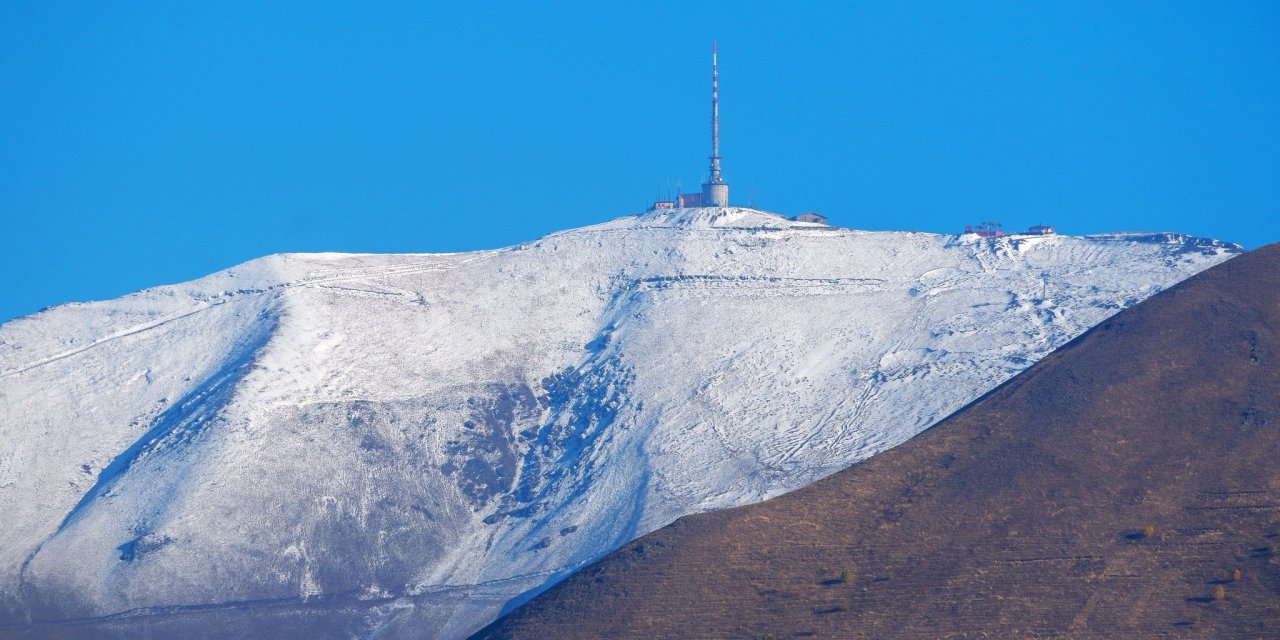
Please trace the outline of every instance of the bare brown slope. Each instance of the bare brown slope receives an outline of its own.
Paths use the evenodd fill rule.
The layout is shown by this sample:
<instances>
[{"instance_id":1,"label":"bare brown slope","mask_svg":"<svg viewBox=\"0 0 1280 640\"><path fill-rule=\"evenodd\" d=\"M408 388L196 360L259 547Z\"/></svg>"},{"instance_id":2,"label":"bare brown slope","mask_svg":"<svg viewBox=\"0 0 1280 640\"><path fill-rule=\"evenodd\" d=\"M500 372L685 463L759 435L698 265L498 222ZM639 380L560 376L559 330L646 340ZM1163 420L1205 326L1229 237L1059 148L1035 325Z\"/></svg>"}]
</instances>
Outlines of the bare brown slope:
<instances>
[{"instance_id":1,"label":"bare brown slope","mask_svg":"<svg viewBox=\"0 0 1280 640\"><path fill-rule=\"evenodd\" d=\"M793 493L757 505L684 518L609 555L477 634L477 638L793 638L1164 637L1247 638L1280 637L1280 262L1280 245L1269 245L1217 266L1107 321L985 397L904 445Z\"/></svg>"}]
</instances>

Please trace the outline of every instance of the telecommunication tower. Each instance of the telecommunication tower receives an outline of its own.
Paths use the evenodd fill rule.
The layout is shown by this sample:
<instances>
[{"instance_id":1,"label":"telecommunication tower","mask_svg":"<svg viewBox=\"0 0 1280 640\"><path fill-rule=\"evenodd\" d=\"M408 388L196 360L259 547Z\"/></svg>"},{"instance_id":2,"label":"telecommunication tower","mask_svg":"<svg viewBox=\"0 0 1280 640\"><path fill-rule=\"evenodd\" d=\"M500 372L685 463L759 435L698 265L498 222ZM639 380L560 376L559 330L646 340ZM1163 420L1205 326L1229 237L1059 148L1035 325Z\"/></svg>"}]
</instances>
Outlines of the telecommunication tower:
<instances>
[{"instance_id":1,"label":"telecommunication tower","mask_svg":"<svg viewBox=\"0 0 1280 640\"><path fill-rule=\"evenodd\" d=\"M702 196L703 206L728 207L728 192L729 186L722 178L720 164L718 126L718 81L717 48L713 40L712 53L712 111L711 126L712 152L710 158L710 173L708 181L702 185Z\"/></svg>"}]
</instances>

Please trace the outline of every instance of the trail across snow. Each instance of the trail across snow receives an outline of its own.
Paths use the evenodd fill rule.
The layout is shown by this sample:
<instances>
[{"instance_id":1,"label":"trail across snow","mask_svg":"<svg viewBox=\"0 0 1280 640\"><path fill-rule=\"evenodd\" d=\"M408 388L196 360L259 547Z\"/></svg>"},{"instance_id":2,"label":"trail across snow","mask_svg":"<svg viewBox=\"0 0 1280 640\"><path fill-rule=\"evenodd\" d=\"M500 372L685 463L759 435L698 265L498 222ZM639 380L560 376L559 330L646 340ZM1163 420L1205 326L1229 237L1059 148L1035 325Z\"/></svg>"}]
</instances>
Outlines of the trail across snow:
<instances>
[{"instance_id":1,"label":"trail across snow","mask_svg":"<svg viewBox=\"0 0 1280 640\"><path fill-rule=\"evenodd\" d=\"M689 513L755 502L791 490L908 439L1116 312L1230 256L1238 246L1171 234L981 238L834 229L746 209L695 209L623 218L502 250L446 255L278 254L191 282L153 289L112 301L66 305L0 325L0 515L8 544L0 549L0 636L213 637L246 633L284 637L463 638L531 594L623 543Z\"/></svg>"}]
</instances>

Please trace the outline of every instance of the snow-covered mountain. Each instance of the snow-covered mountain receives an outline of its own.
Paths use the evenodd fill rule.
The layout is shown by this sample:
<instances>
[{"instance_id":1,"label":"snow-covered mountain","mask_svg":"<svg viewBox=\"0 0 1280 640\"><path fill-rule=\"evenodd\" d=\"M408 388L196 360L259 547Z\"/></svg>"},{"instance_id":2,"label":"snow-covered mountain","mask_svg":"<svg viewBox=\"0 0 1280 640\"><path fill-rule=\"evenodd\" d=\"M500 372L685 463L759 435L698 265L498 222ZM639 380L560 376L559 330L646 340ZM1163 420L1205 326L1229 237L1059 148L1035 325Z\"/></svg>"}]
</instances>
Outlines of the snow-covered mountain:
<instances>
[{"instance_id":1,"label":"snow-covered mountain","mask_svg":"<svg viewBox=\"0 0 1280 640\"><path fill-rule=\"evenodd\" d=\"M833 229L747 209L694 209L629 217L501 250L445 255L277 254L191 282L148 290L109 302L65 305L0 326L0 630L0 635L133 637L218 636L247 632L285 636L460 638L491 621L501 610L600 555L681 515L749 503L786 492L909 438L1113 313L1237 253L1237 246L1172 234L985 238Z\"/></svg>"}]
</instances>

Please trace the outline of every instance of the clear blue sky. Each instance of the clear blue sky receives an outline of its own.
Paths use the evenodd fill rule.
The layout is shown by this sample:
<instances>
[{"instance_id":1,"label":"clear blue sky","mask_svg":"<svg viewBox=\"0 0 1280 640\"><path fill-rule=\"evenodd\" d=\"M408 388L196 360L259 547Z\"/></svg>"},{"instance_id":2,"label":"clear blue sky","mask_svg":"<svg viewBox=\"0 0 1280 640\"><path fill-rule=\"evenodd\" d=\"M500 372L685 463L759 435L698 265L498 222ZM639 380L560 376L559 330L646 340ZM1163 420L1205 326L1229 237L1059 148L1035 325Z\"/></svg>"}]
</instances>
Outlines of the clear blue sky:
<instances>
[{"instance_id":1,"label":"clear blue sky","mask_svg":"<svg viewBox=\"0 0 1280 640\"><path fill-rule=\"evenodd\" d=\"M265 254L287 251L430 252L496 247L642 210L665 180L695 186L706 176L709 42L720 41L723 166L734 201L788 214L815 209L843 227L951 232L988 218L1018 229L1041 221L1073 234L1123 230L1170 230L1240 242L1250 248L1280 239L1280 2L1101 2L788 3L244 2L30 2L0 3L0 321L66 301L110 298L148 286L190 279Z\"/></svg>"}]
</instances>

